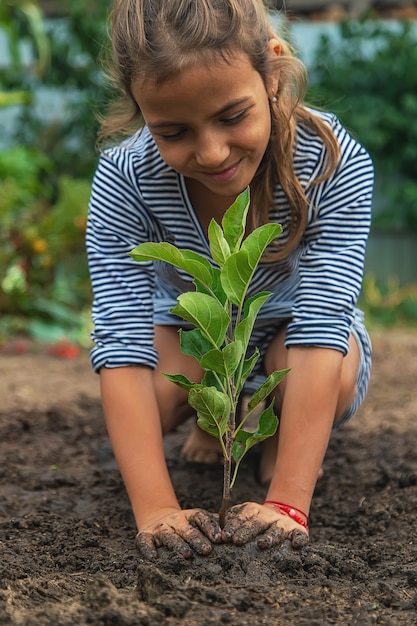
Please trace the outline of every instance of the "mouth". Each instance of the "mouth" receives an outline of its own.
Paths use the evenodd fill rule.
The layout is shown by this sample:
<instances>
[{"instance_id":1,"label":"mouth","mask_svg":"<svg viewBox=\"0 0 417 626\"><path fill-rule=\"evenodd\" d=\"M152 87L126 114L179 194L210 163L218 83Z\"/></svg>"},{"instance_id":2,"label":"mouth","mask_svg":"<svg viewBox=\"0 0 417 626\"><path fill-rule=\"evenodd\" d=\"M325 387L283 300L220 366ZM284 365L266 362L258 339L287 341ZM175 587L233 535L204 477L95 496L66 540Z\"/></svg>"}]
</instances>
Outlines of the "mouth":
<instances>
[{"instance_id":1,"label":"mouth","mask_svg":"<svg viewBox=\"0 0 417 626\"><path fill-rule=\"evenodd\" d=\"M227 168L213 172L204 172L204 175L214 181L218 182L222 182L229 181L235 174L239 166L239 162Z\"/></svg>"}]
</instances>

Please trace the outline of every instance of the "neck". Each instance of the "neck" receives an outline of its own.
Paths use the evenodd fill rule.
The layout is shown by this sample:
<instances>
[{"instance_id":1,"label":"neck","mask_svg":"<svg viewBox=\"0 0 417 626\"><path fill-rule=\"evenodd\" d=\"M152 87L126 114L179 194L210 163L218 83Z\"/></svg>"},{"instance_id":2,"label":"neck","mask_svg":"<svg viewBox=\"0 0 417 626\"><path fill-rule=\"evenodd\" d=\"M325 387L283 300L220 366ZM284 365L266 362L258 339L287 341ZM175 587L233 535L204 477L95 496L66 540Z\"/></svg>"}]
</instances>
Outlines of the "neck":
<instances>
[{"instance_id":1,"label":"neck","mask_svg":"<svg viewBox=\"0 0 417 626\"><path fill-rule=\"evenodd\" d=\"M220 196L214 193L197 180L187 178L186 181L187 190L197 216L206 233L211 219L215 219L219 224L225 213L236 198L232 198Z\"/></svg>"}]
</instances>

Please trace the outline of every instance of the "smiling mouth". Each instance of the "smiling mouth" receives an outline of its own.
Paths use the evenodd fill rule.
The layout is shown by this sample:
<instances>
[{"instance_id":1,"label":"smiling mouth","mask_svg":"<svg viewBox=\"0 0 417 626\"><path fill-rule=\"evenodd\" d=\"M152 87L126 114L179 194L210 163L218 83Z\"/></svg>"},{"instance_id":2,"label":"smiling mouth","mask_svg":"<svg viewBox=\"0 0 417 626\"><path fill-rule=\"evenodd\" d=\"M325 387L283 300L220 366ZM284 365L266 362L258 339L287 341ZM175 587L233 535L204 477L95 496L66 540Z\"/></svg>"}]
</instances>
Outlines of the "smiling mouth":
<instances>
[{"instance_id":1,"label":"smiling mouth","mask_svg":"<svg viewBox=\"0 0 417 626\"><path fill-rule=\"evenodd\" d=\"M213 180L220 182L230 180L234 176L239 166L239 162L227 168L219 171L213 172L204 172L204 175L208 177Z\"/></svg>"}]
</instances>

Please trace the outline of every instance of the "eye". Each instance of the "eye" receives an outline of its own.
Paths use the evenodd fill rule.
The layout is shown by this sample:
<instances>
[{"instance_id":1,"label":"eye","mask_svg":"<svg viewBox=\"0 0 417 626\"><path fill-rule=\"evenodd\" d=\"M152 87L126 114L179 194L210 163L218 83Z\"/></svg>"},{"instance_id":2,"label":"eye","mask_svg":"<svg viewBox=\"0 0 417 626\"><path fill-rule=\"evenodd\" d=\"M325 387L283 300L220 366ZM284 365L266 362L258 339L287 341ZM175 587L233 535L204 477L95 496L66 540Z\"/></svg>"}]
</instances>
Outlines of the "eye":
<instances>
[{"instance_id":1,"label":"eye","mask_svg":"<svg viewBox=\"0 0 417 626\"><path fill-rule=\"evenodd\" d=\"M245 109L245 110L231 117L225 118L221 120L224 124L231 125L237 124L241 121L246 117L248 113L248 109Z\"/></svg>"},{"instance_id":2,"label":"eye","mask_svg":"<svg viewBox=\"0 0 417 626\"><path fill-rule=\"evenodd\" d=\"M166 141L174 141L179 139L184 135L186 131L185 129L182 129L175 132L169 133L153 133L155 137L161 140Z\"/></svg>"}]
</instances>

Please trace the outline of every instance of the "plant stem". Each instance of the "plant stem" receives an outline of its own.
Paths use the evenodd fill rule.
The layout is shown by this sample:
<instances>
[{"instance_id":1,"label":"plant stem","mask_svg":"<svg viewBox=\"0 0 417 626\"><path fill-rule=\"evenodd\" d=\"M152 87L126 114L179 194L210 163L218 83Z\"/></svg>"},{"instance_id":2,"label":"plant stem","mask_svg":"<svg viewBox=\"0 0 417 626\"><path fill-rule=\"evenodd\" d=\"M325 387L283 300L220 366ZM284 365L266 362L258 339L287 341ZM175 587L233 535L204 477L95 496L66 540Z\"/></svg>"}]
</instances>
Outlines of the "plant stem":
<instances>
[{"instance_id":1,"label":"plant stem","mask_svg":"<svg viewBox=\"0 0 417 626\"><path fill-rule=\"evenodd\" d=\"M220 511L219 514L219 519L220 527L224 529L226 513L230 503L231 485L232 448L233 444L233 429L231 429L230 424L226 432L225 445L226 454L224 459L223 480L223 493Z\"/></svg>"},{"instance_id":2,"label":"plant stem","mask_svg":"<svg viewBox=\"0 0 417 626\"><path fill-rule=\"evenodd\" d=\"M235 392L234 382L229 380L229 396L232 400L231 405L231 409L228 420L228 424L225 436L225 449L226 453L224 457L223 484L223 493L221 506L219 514L219 519L220 527L224 529L226 513L230 503L231 491L232 456L232 449L234 441L234 433L236 425L236 415Z\"/></svg>"}]
</instances>

